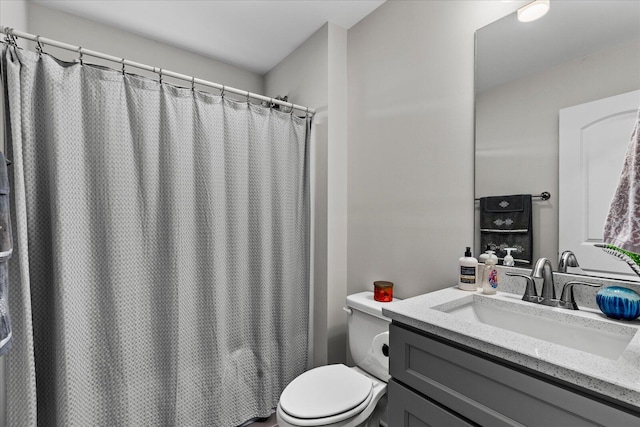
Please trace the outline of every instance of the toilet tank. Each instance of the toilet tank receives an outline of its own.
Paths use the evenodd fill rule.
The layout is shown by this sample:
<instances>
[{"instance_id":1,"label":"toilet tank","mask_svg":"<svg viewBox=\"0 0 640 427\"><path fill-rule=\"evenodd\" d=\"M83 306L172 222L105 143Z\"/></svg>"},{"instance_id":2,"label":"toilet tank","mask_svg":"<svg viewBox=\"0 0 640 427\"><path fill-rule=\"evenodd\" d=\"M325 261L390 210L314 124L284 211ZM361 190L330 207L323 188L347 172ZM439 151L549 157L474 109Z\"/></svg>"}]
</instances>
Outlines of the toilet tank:
<instances>
[{"instance_id":1,"label":"toilet tank","mask_svg":"<svg viewBox=\"0 0 640 427\"><path fill-rule=\"evenodd\" d=\"M347 306L352 310L348 317L348 339L350 351L356 366L386 382L390 377L388 371L388 358L382 354L382 345L381 338L377 338L375 347L373 343L375 338L380 334L388 331L391 320L382 315L382 308L386 303L375 301L373 297L373 292L362 292L347 296ZM384 340L388 344L388 334ZM399 301L395 297L393 301Z\"/></svg>"}]
</instances>

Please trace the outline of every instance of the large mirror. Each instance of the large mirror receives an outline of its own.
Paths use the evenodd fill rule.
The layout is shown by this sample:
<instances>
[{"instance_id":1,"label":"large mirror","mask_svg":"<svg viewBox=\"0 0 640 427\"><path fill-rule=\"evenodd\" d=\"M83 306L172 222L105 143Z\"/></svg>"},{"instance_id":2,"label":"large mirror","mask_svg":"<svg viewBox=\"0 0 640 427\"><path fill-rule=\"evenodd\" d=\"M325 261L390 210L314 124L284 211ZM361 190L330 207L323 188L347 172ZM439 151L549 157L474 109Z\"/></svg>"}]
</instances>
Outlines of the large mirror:
<instances>
[{"instance_id":1,"label":"large mirror","mask_svg":"<svg viewBox=\"0 0 640 427\"><path fill-rule=\"evenodd\" d=\"M541 256L550 259L557 268L560 252L568 248L576 253L581 267L568 272L631 279L638 279L627 266L621 266L621 273L611 273L591 262L591 254L618 264L615 259L591 244L599 239L606 213L619 175L635 117L635 112L640 106L640 1L552 0L549 12L539 20L527 23L518 22L516 12L476 31L475 158L475 195L476 199L475 254L481 254L480 197L532 194L532 221L529 226L533 252L515 265L525 267ZM579 144L576 149L567 149L567 143L560 140L561 116L580 114L582 107L621 95L627 97L627 103L635 104L616 120L622 142L614 151L611 144L588 150ZM564 243L571 231L566 223L575 225L583 235L581 244ZM572 166L566 166L567 160L582 166L590 160L591 170L574 171ZM588 194L593 188L602 187L604 201ZM551 194L548 200L538 197L543 191ZM579 255L579 249L589 250L588 255ZM566 187L571 180L573 187Z\"/></svg>"}]
</instances>

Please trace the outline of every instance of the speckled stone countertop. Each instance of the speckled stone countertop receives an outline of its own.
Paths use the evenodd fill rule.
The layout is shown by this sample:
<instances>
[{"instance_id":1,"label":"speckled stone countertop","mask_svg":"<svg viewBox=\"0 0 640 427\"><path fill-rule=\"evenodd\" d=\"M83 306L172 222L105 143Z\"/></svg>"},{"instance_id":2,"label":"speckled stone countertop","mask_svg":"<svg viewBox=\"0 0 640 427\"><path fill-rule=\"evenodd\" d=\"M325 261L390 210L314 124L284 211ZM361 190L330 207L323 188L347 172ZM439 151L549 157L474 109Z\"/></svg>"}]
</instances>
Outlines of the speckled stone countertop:
<instances>
[{"instance_id":1,"label":"speckled stone countertop","mask_svg":"<svg viewBox=\"0 0 640 427\"><path fill-rule=\"evenodd\" d=\"M383 314L396 321L516 364L626 403L640 410L640 320L628 321L619 321L608 318L597 309L582 307L577 311L545 306L522 301L521 295L505 292L492 296L484 295L480 292L468 292L453 287L388 304L383 307ZM579 329L590 328L599 330L605 335L622 335L630 338L630 342L622 352L602 356L504 329L475 321L470 321L446 311L469 303L475 299L474 304L487 304L489 309L493 307L507 307L524 316L538 316L574 325ZM531 323L535 323L536 318L532 318ZM533 325L541 328L545 325Z\"/></svg>"}]
</instances>

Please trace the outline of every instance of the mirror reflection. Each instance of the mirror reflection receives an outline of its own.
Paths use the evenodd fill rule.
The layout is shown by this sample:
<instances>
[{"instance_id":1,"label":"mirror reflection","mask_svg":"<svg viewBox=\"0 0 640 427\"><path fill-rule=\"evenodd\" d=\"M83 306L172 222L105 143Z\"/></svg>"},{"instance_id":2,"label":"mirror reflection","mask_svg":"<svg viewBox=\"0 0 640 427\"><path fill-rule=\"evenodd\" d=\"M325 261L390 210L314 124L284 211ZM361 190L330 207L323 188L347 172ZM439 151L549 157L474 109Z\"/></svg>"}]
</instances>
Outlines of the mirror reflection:
<instances>
[{"instance_id":1,"label":"mirror reflection","mask_svg":"<svg viewBox=\"0 0 640 427\"><path fill-rule=\"evenodd\" d=\"M552 1L550 11L538 21L519 23L515 12L481 29L476 32L475 165L475 197L551 193L548 200L533 196L531 203L531 230L532 252L528 259L519 260L515 252L516 266L528 266L541 256L550 259L557 270L560 253L571 249L580 266L572 262L565 265L567 272L630 279L638 278L629 268L593 246L602 236L602 227L622 166L623 159L640 103L640 1L611 1ZM480 202L476 201L475 254L482 253L480 241ZM589 131L584 133L584 127L594 122L605 124ZM575 142L565 136L576 132L583 135ZM609 105L595 113L601 103Z\"/></svg>"}]
</instances>

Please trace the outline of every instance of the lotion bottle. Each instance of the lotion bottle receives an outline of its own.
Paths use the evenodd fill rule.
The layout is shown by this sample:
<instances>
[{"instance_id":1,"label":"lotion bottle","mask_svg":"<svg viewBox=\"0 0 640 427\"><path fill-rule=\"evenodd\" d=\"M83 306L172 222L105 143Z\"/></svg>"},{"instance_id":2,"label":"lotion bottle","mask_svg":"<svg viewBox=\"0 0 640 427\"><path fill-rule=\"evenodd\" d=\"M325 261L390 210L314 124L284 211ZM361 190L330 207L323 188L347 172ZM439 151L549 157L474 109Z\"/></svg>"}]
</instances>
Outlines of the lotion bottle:
<instances>
[{"instance_id":1,"label":"lotion bottle","mask_svg":"<svg viewBox=\"0 0 640 427\"><path fill-rule=\"evenodd\" d=\"M498 261L498 259L494 251L488 251L490 254L485 263L482 281L482 293L490 295L496 294L496 290L498 285L498 272L495 267Z\"/></svg>"},{"instance_id":2,"label":"lotion bottle","mask_svg":"<svg viewBox=\"0 0 640 427\"><path fill-rule=\"evenodd\" d=\"M478 262L476 258L472 257L472 255L470 247L466 247L465 255L459 259L459 272L458 288L467 291L477 291L477 278Z\"/></svg>"}]
</instances>

